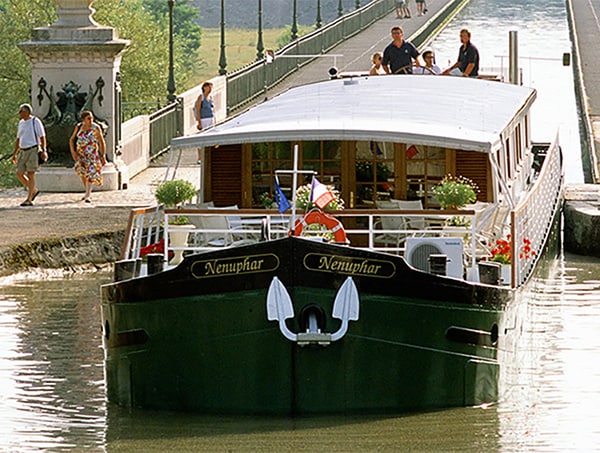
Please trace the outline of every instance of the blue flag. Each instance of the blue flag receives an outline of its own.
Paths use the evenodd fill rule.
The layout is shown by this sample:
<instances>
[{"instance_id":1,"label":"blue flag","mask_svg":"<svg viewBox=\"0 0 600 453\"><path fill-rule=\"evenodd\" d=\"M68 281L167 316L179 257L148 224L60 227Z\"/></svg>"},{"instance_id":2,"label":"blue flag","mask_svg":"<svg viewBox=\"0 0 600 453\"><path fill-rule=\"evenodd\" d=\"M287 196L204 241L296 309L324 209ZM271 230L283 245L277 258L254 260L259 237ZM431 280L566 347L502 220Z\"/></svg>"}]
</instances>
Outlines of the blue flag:
<instances>
[{"instance_id":1,"label":"blue flag","mask_svg":"<svg viewBox=\"0 0 600 453\"><path fill-rule=\"evenodd\" d=\"M281 214L291 208L291 205L285 196L282 190L277 181L276 179L275 182L274 188L275 192L275 200L278 205L278 209Z\"/></svg>"}]
</instances>

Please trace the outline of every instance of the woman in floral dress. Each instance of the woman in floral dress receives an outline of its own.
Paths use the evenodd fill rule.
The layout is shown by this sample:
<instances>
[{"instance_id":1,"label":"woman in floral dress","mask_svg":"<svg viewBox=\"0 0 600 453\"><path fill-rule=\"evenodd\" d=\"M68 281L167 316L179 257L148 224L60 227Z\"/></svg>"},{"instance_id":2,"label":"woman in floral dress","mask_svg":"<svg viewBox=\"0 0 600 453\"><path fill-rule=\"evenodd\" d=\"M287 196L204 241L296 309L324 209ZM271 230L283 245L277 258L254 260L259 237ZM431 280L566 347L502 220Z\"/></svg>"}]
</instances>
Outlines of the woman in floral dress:
<instances>
[{"instance_id":1,"label":"woman in floral dress","mask_svg":"<svg viewBox=\"0 0 600 453\"><path fill-rule=\"evenodd\" d=\"M70 148L71 154L75 162L74 170L80 177L84 186L85 194L82 200L88 203L92 203L90 198L93 185L102 185L102 177L101 172L102 168L106 163L106 148L102 130L99 125L93 122L94 118L91 111L86 110L81 113L81 118L82 122L78 123L70 139Z\"/></svg>"}]
</instances>

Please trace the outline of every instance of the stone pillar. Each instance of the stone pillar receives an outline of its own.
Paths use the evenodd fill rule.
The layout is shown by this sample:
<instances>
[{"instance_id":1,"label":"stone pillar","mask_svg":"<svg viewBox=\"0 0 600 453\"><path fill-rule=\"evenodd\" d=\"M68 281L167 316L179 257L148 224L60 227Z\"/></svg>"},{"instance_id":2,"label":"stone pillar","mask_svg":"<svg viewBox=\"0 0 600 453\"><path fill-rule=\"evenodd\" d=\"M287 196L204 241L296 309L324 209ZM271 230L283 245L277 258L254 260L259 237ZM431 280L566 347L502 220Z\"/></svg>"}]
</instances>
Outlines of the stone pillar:
<instances>
[{"instance_id":1,"label":"stone pillar","mask_svg":"<svg viewBox=\"0 0 600 453\"><path fill-rule=\"evenodd\" d=\"M117 29L99 25L92 18L94 11L91 6L95 0L54 0L57 5L58 20L49 27L33 29L30 41L19 43L19 48L29 56L32 67L31 103L34 109L34 114L44 120L48 134L51 155L59 164L43 166L36 179L41 191L82 191L81 181L74 173L68 153L68 141L82 108L90 108L98 119L107 127L106 139L108 164L103 170L104 184L98 190L116 190L127 184L123 180L128 171L120 161L117 154L120 123L115 97L122 54L129 44L128 40L119 39ZM65 108L64 99L77 92L78 106ZM85 99L85 106L80 105Z\"/></svg>"}]
</instances>

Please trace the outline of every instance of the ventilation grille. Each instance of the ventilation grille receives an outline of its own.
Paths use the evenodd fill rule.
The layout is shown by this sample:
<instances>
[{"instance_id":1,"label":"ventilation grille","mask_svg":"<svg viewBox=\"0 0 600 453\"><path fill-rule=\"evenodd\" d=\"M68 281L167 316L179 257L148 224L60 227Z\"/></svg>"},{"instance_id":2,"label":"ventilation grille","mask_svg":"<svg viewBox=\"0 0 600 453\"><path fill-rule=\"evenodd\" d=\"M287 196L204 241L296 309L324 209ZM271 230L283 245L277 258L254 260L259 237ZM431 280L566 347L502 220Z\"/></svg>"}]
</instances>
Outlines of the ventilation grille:
<instances>
[{"instance_id":1,"label":"ventilation grille","mask_svg":"<svg viewBox=\"0 0 600 453\"><path fill-rule=\"evenodd\" d=\"M425 244L417 245L412 251L410 257L410 264L414 267L421 270L425 271L429 271L429 256L433 254L443 254L439 247L427 243L423 243Z\"/></svg>"},{"instance_id":2,"label":"ventilation grille","mask_svg":"<svg viewBox=\"0 0 600 453\"><path fill-rule=\"evenodd\" d=\"M446 255L448 260L447 262L446 275L452 277L462 279L464 271L463 264L463 238L440 237L430 238L413 238L406 239L406 261L412 266L422 271L429 272L429 256L433 254L439 254Z\"/></svg>"}]
</instances>

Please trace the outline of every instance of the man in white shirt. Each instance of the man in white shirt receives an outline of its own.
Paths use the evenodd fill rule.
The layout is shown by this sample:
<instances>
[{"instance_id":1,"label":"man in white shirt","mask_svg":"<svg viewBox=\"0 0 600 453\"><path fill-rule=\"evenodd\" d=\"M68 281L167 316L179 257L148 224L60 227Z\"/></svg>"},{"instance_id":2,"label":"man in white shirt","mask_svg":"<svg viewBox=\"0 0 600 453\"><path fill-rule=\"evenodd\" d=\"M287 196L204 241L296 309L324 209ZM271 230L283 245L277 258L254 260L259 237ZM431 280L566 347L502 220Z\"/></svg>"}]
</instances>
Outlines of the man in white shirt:
<instances>
[{"instance_id":1,"label":"man in white shirt","mask_svg":"<svg viewBox=\"0 0 600 453\"><path fill-rule=\"evenodd\" d=\"M427 50L422 53L422 57L425 63L425 66L418 67L413 69L413 74L436 75L440 74L442 72L440 68L435 64L435 58L434 54L432 50Z\"/></svg>"},{"instance_id":2,"label":"man in white shirt","mask_svg":"<svg viewBox=\"0 0 600 453\"><path fill-rule=\"evenodd\" d=\"M43 160L47 160L46 141L46 136L43 124L39 118L32 116L32 108L30 104L22 104L19 108L19 120L17 136L12 162L16 165L16 175L20 182L24 185L28 192L27 198L20 206L32 206L35 198L39 195L40 191L36 188L35 179L35 172L39 169L38 154L38 150L42 151L42 156Z\"/></svg>"}]
</instances>

